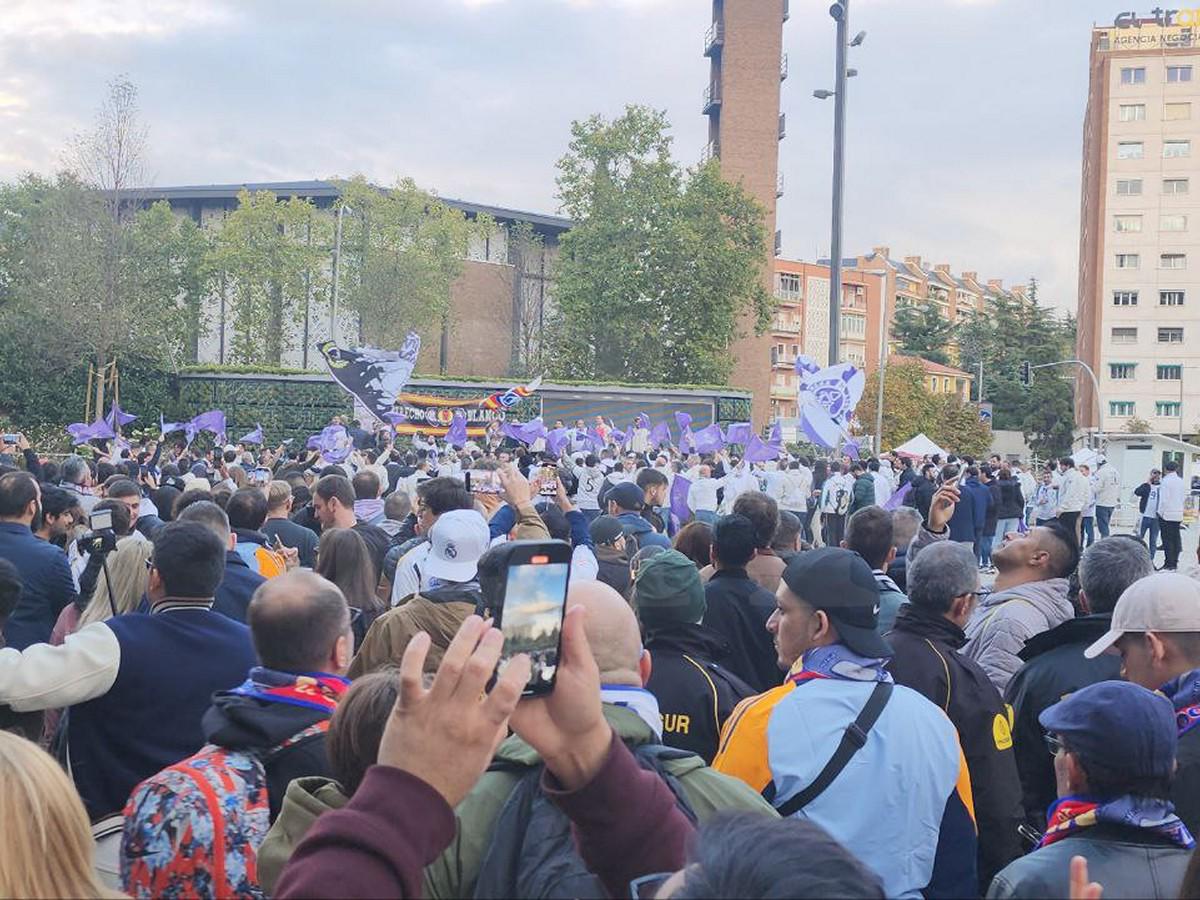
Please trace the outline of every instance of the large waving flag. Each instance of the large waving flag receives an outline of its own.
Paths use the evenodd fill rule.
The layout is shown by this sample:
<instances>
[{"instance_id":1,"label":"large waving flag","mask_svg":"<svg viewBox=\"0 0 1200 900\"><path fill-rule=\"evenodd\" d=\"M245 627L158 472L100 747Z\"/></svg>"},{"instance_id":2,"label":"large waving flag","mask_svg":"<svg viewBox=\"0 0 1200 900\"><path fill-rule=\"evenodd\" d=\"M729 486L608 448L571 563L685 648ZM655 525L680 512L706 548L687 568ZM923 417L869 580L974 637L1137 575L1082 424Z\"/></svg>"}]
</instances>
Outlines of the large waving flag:
<instances>
[{"instance_id":1,"label":"large waving flag","mask_svg":"<svg viewBox=\"0 0 1200 900\"><path fill-rule=\"evenodd\" d=\"M242 444L258 444L260 445L264 443L264 436L261 424L256 423L256 427L253 431L249 432L241 437L238 442Z\"/></svg>"},{"instance_id":2,"label":"large waving flag","mask_svg":"<svg viewBox=\"0 0 1200 900\"><path fill-rule=\"evenodd\" d=\"M456 411L453 415L451 423L445 437L446 442L451 446L460 449L464 447L467 441L467 436L466 419L461 411Z\"/></svg>"},{"instance_id":3,"label":"large waving flag","mask_svg":"<svg viewBox=\"0 0 1200 900\"><path fill-rule=\"evenodd\" d=\"M135 415L124 412L115 399L109 413L105 420L112 429L117 429L139 418Z\"/></svg>"},{"instance_id":4,"label":"large waving flag","mask_svg":"<svg viewBox=\"0 0 1200 900\"><path fill-rule=\"evenodd\" d=\"M396 398L407 383L414 369L420 349L420 336L410 331L399 351L386 351L370 347L340 348L331 341L320 342L316 347L325 359L332 377L345 390L357 399L381 421L390 421L385 417L393 411Z\"/></svg>"},{"instance_id":5,"label":"large waving flag","mask_svg":"<svg viewBox=\"0 0 1200 900\"><path fill-rule=\"evenodd\" d=\"M811 358L802 355L796 359L795 369L799 377L798 401L801 428L813 443L828 448L836 446L838 440L848 435L849 422L865 387L865 374L850 363L841 363L821 369Z\"/></svg>"},{"instance_id":6,"label":"large waving flag","mask_svg":"<svg viewBox=\"0 0 1200 900\"><path fill-rule=\"evenodd\" d=\"M90 424L84 423L73 423L65 428L71 436L75 445L81 445L93 440L107 440L115 438L115 432L105 419L100 418Z\"/></svg>"}]
</instances>

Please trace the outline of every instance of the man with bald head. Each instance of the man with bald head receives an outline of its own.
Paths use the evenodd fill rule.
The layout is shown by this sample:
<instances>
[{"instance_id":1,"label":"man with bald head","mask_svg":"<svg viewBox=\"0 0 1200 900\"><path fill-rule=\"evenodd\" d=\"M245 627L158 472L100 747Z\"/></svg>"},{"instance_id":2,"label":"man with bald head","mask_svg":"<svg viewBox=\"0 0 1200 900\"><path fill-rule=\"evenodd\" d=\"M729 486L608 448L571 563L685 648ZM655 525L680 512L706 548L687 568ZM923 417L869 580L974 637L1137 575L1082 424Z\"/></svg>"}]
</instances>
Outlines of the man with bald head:
<instances>
[{"instance_id":1,"label":"man with bald head","mask_svg":"<svg viewBox=\"0 0 1200 900\"><path fill-rule=\"evenodd\" d=\"M240 686L214 694L212 704L202 718L205 742L230 750L253 753L264 762L271 821L277 817L288 785L293 779L310 776L332 777L324 742L330 719L350 683L344 676L354 651L350 609L338 586L309 570L295 570L263 582L254 593L247 610L247 622L259 662ZM141 784L131 799L138 821L177 816L181 833L191 813L189 805L170 802L174 794L162 788L169 769ZM187 857L180 855L172 866L190 866ZM176 833L156 824L155 831Z\"/></svg>"},{"instance_id":2,"label":"man with bald head","mask_svg":"<svg viewBox=\"0 0 1200 900\"><path fill-rule=\"evenodd\" d=\"M567 607L581 606L586 610L585 629L600 675L604 715L618 737L640 757L666 752L653 762L677 778L684 800L701 822L719 811L751 811L774 817L773 808L742 782L716 773L700 757L661 746L662 720L655 697L643 688L653 666L648 652L643 649L637 620L627 601L611 587L597 580L570 584ZM499 746L492 766L456 810L458 833L448 849L426 871L426 892L433 898L471 896L479 886L490 888L493 895L511 895L511 886L483 864L494 839L519 843L525 836L504 833L497 826L505 802L525 777L538 778L543 767L535 751L515 734ZM549 862L556 841L542 841ZM564 839L569 842L569 823L563 818Z\"/></svg>"}]
</instances>

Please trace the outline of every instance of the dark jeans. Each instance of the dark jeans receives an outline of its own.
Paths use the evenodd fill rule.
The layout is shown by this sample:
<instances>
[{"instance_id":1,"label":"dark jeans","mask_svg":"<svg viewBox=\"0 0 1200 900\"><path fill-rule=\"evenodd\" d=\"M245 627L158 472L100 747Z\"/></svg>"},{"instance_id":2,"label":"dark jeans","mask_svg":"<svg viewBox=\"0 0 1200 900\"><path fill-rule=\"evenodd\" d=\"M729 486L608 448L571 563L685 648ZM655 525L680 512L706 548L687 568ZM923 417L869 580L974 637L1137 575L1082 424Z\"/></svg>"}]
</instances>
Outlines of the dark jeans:
<instances>
[{"instance_id":1,"label":"dark jeans","mask_svg":"<svg viewBox=\"0 0 1200 900\"><path fill-rule=\"evenodd\" d=\"M1110 533L1109 525L1114 508L1113 507L1097 506L1095 518L1096 520L1096 526L1102 538L1108 537Z\"/></svg>"},{"instance_id":2,"label":"dark jeans","mask_svg":"<svg viewBox=\"0 0 1200 900\"><path fill-rule=\"evenodd\" d=\"M1148 531L1149 535L1149 542L1148 547L1152 561L1160 548L1159 537L1159 524L1160 520L1156 517L1152 518L1143 516L1140 521L1137 537L1143 541Z\"/></svg>"},{"instance_id":3,"label":"dark jeans","mask_svg":"<svg viewBox=\"0 0 1200 900\"><path fill-rule=\"evenodd\" d=\"M824 513L822 517L823 529L823 539L827 547L840 547L844 535L846 516L842 514Z\"/></svg>"},{"instance_id":4,"label":"dark jeans","mask_svg":"<svg viewBox=\"0 0 1200 900\"><path fill-rule=\"evenodd\" d=\"M806 509L802 511L798 510L789 510L801 521L801 535L804 541L810 544L812 543L812 536L810 527L812 511Z\"/></svg>"},{"instance_id":5,"label":"dark jeans","mask_svg":"<svg viewBox=\"0 0 1200 900\"><path fill-rule=\"evenodd\" d=\"M1081 532L1083 540L1081 544L1081 549L1089 546L1094 543L1095 539L1094 530L1094 517L1086 516L1081 519Z\"/></svg>"},{"instance_id":6,"label":"dark jeans","mask_svg":"<svg viewBox=\"0 0 1200 900\"><path fill-rule=\"evenodd\" d=\"M1165 520L1159 517L1158 521L1162 539L1162 544L1165 556L1164 569L1176 571L1182 548L1181 535L1181 522Z\"/></svg>"},{"instance_id":7,"label":"dark jeans","mask_svg":"<svg viewBox=\"0 0 1200 900\"><path fill-rule=\"evenodd\" d=\"M976 542L978 560L981 566L991 566L991 555L995 533L994 531L985 531L977 537Z\"/></svg>"},{"instance_id":8,"label":"dark jeans","mask_svg":"<svg viewBox=\"0 0 1200 900\"><path fill-rule=\"evenodd\" d=\"M1072 512L1060 512L1058 516L1058 521L1070 530L1075 536L1078 545L1080 538L1079 524L1081 515L1080 511Z\"/></svg>"}]
</instances>

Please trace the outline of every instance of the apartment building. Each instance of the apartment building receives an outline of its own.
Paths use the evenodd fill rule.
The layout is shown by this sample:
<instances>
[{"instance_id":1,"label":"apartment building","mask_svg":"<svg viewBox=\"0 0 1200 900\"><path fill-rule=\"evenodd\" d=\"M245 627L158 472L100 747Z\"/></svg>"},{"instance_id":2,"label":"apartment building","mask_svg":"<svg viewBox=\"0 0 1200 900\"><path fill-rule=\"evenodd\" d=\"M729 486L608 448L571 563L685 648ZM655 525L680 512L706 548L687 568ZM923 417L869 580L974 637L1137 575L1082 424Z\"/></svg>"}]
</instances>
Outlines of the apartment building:
<instances>
[{"instance_id":1,"label":"apartment building","mask_svg":"<svg viewBox=\"0 0 1200 900\"><path fill-rule=\"evenodd\" d=\"M1101 395L1096 397L1089 377L1078 379L1076 418L1080 425L1120 432L1134 416L1147 421L1159 433L1195 433L1200 413L1200 315L1197 310L1196 268L1200 266L1200 212L1190 186L1200 173L1200 30L1171 23L1174 10L1144 20L1124 13L1111 26L1094 28L1091 33L1089 90L1084 128L1078 312L1078 356L1095 370Z\"/></svg>"}]
</instances>

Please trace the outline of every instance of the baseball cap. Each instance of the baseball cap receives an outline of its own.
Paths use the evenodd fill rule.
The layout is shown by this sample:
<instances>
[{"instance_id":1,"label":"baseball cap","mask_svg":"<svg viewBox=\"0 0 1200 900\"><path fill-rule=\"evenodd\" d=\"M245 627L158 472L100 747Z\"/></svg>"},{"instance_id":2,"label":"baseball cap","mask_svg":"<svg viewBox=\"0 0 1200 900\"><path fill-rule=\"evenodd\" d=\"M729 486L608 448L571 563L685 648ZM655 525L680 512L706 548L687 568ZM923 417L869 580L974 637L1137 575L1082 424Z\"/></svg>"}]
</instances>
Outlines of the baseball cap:
<instances>
[{"instance_id":1,"label":"baseball cap","mask_svg":"<svg viewBox=\"0 0 1200 900\"><path fill-rule=\"evenodd\" d=\"M878 635L879 589L871 569L859 554L843 548L826 547L801 553L788 564L782 575L782 580L792 592L814 609L824 611L836 627L842 643L859 655L872 658L889 657L893 655L892 647Z\"/></svg>"},{"instance_id":2,"label":"baseball cap","mask_svg":"<svg viewBox=\"0 0 1200 900\"><path fill-rule=\"evenodd\" d=\"M1129 682L1113 680L1096 683L1083 688L1044 710L1039 716L1039 722L1046 731L1058 735L1086 760L1110 770L1135 777L1168 778L1174 771L1178 740L1173 707L1166 697Z\"/></svg>"},{"instance_id":3,"label":"baseball cap","mask_svg":"<svg viewBox=\"0 0 1200 900\"><path fill-rule=\"evenodd\" d=\"M644 505L644 491L633 482L623 482L616 485L608 492L607 499L616 502L620 509L635 511L640 511Z\"/></svg>"},{"instance_id":4,"label":"baseball cap","mask_svg":"<svg viewBox=\"0 0 1200 900\"><path fill-rule=\"evenodd\" d=\"M422 567L424 575L444 580L462 583L471 581L476 577L478 560L489 549L490 537L488 525L481 515L474 510L460 510L448 511L440 515L430 530L430 551Z\"/></svg>"},{"instance_id":5,"label":"baseball cap","mask_svg":"<svg viewBox=\"0 0 1200 900\"><path fill-rule=\"evenodd\" d=\"M677 550L666 550L643 561L638 568L633 593L633 604L638 617L647 632L666 626L678 624L694 624L702 618L706 610L706 598L698 570L693 562Z\"/></svg>"},{"instance_id":6,"label":"baseball cap","mask_svg":"<svg viewBox=\"0 0 1200 900\"><path fill-rule=\"evenodd\" d=\"M614 517L603 515L594 518L589 527L589 533L594 543L598 545L612 544L623 532L623 528L620 522Z\"/></svg>"},{"instance_id":7,"label":"baseball cap","mask_svg":"<svg viewBox=\"0 0 1200 900\"><path fill-rule=\"evenodd\" d=\"M1083 652L1086 658L1095 658L1114 645L1124 633L1143 633L1151 631L1173 633L1200 632L1200 582L1182 574L1165 572L1146 576L1132 583L1121 595L1113 611L1109 630Z\"/></svg>"}]
</instances>

